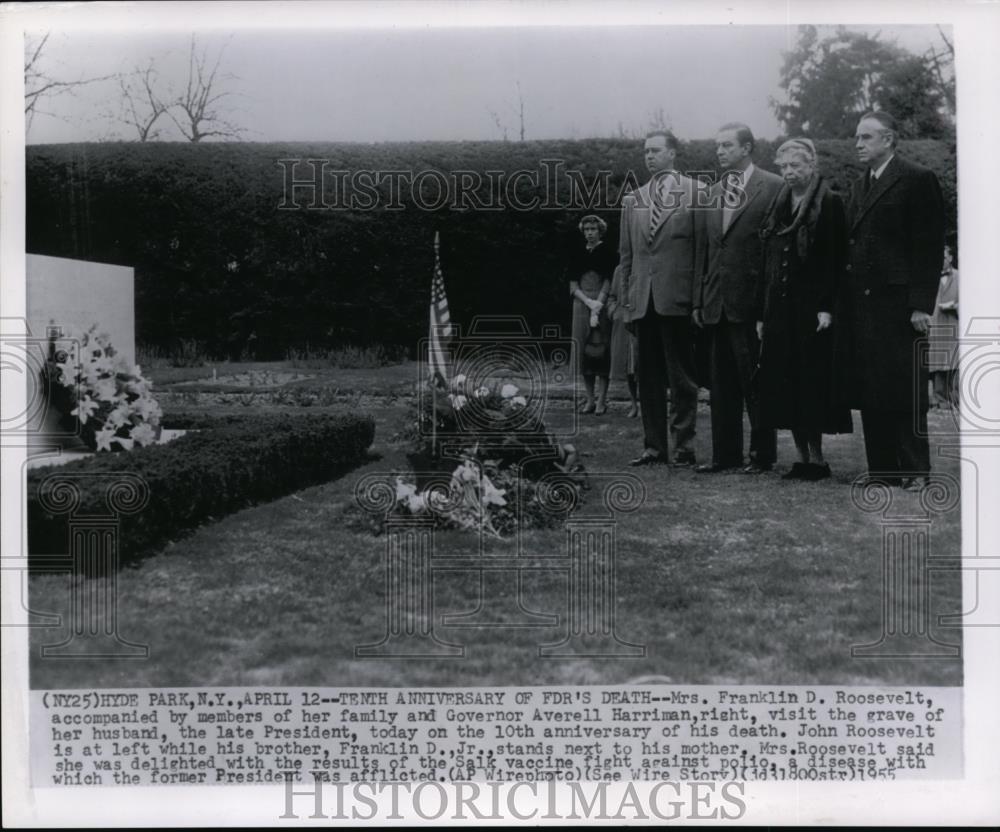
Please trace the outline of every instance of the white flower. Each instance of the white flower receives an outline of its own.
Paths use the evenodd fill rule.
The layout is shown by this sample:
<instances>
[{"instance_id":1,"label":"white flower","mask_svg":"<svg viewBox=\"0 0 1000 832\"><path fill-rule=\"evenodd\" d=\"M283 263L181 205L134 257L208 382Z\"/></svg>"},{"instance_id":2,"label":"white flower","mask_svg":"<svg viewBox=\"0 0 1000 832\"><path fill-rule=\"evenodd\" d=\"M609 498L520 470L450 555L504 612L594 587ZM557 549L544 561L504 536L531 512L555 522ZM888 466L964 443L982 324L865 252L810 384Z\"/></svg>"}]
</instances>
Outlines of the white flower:
<instances>
[{"instance_id":1,"label":"white flower","mask_svg":"<svg viewBox=\"0 0 1000 832\"><path fill-rule=\"evenodd\" d=\"M524 396L518 395L512 398L511 401L513 404L524 407L528 404Z\"/></svg>"},{"instance_id":2,"label":"white flower","mask_svg":"<svg viewBox=\"0 0 1000 832\"><path fill-rule=\"evenodd\" d=\"M59 374L59 382L65 386L70 387L75 386L76 382L80 375L80 370L79 366L67 359L67 362L55 364Z\"/></svg>"},{"instance_id":3,"label":"white flower","mask_svg":"<svg viewBox=\"0 0 1000 832\"><path fill-rule=\"evenodd\" d=\"M412 514L421 514L427 512L427 505L425 496L420 494L415 494L408 497L407 502L408 508Z\"/></svg>"},{"instance_id":4,"label":"white flower","mask_svg":"<svg viewBox=\"0 0 1000 832\"><path fill-rule=\"evenodd\" d=\"M449 399L454 409L459 410L467 404L467 397L461 394L449 394Z\"/></svg>"},{"instance_id":5,"label":"white flower","mask_svg":"<svg viewBox=\"0 0 1000 832\"><path fill-rule=\"evenodd\" d=\"M137 445L150 445L154 443L156 438L153 428L149 423L144 423L135 426L131 432L131 437Z\"/></svg>"},{"instance_id":6,"label":"white flower","mask_svg":"<svg viewBox=\"0 0 1000 832\"><path fill-rule=\"evenodd\" d=\"M460 390L464 385L466 381L466 376L463 374L459 374L452 379L451 383L452 389L456 390Z\"/></svg>"},{"instance_id":7,"label":"white flower","mask_svg":"<svg viewBox=\"0 0 1000 832\"><path fill-rule=\"evenodd\" d=\"M123 449L127 450L131 450L133 446L133 440L129 438L114 436L111 441L118 443Z\"/></svg>"},{"instance_id":8,"label":"white flower","mask_svg":"<svg viewBox=\"0 0 1000 832\"><path fill-rule=\"evenodd\" d=\"M401 477L396 477L396 498L397 502L402 502L407 500L412 496L416 495L416 488L412 485L403 481Z\"/></svg>"},{"instance_id":9,"label":"white flower","mask_svg":"<svg viewBox=\"0 0 1000 832\"><path fill-rule=\"evenodd\" d=\"M110 374L114 372L114 362L112 358L106 354L92 359L90 363L97 372L104 374Z\"/></svg>"},{"instance_id":10,"label":"white flower","mask_svg":"<svg viewBox=\"0 0 1000 832\"><path fill-rule=\"evenodd\" d=\"M128 420L129 412L127 405L120 404L108 414L105 424L111 426L116 429L125 425Z\"/></svg>"},{"instance_id":11,"label":"white flower","mask_svg":"<svg viewBox=\"0 0 1000 832\"><path fill-rule=\"evenodd\" d=\"M158 403L154 400L146 396L142 396L131 404L132 409L134 414L145 420L149 421L154 417L158 417L160 414Z\"/></svg>"},{"instance_id":12,"label":"white flower","mask_svg":"<svg viewBox=\"0 0 1000 832\"><path fill-rule=\"evenodd\" d=\"M117 387L113 379L100 379L94 386L94 394L98 400L109 402L114 400L117 393Z\"/></svg>"},{"instance_id":13,"label":"white flower","mask_svg":"<svg viewBox=\"0 0 1000 832\"><path fill-rule=\"evenodd\" d=\"M482 479L482 502L484 506L492 505L507 506L504 496L505 490L496 488L487 476L484 475Z\"/></svg>"},{"instance_id":14,"label":"white flower","mask_svg":"<svg viewBox=\"0 0 1000 832\"><path fill-rule=\"evenodd\" d=\"M115 445L127 450L134 446L151 444L156 441L156 429L160 423L162 412L151 392L151 383L143 377L141 367L127 362L113 347L110 336L93 325L80 335L80 328L73 328L74 335L70 346L59 354L54 366L59 373L59 382L68 388L79 387L70 413L85 425L89 419L93 426L96 449L108 451ZM79 352L79 360L73 356Z\"/></svg>"},{"instance_id":15,"label":"white flower","mask_svg":"<svg viewBox=\"0 0 1000 832\"><path fill-rule=\"evenodd\" d=\"M98 403L89 398L83 398L78 402L77 407L71 411L71 415L77 416L81 424L86 424L87 420L99 406Z\"/></svg>"},{"instance_id":16,"label":"white flower","mask_svg":"<svg viewBox=\"0 0 1000 832\"><path fill-rule=\"evenodd\" d=\"M478 398L484 398L490 396L490 391L487 387L483 386L476 390L474 395Z\"/></svg>"},{"instance_id":17,"label":"white flower","mask_svg":"<svg viewBox=\"0 0 1000 832\"><path fill-rule=\"evenodd\" d=\"M479 472L471 461L466 461L453 472L453 478L461 482L477 483L479 480Z\"/></svg>"},{"instance_id":18,"label":"white flower","mask_svg":"<svg viewBox=\"0 0 1000 832\"><path fill-rule=\"evenodd\" d=\"M99 452L103 450L110 451L110 443L114 436L115 428L106 425L103 429L96 434L96 450Z\"/></svg>"},{"instance_id":19,"label":"white flower","mask_svg":"<svg viewBox=\"0 0 1000 832\"><path fill-rule=\"evenodd\" d=\"M508 399L516 396L519 392L518 388L512 384L505 384L501 389L501 395L504 399Z\"/></svg>"}]
</instances>

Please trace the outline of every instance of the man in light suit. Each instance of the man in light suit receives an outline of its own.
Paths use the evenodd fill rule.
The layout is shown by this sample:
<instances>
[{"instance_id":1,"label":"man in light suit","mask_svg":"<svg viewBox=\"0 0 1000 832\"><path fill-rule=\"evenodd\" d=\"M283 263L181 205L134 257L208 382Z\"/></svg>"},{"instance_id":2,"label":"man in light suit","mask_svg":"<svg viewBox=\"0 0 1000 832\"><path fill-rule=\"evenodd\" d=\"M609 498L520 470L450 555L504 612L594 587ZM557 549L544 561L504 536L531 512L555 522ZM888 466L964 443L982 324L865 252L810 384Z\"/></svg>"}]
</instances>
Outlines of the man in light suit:
<instances>
[{"instance_id":1,"label":"man in light suit","mask_svg":"<svg viewBox=\"0 0 1000 832\"><path fill-rule=\"evenodd\" d=\"M924 487L931 468L927 433L928 369L917 350L929 331L931 315L934 309L944 246L944 213L940 187L935 173L897 154L897 127L892 115L874 111L862 117L856 131L856 150L865 171L854 184L848 208L849 239L843 316L847 335L839 360L847 372L845 385L850 406L861 410L869 477L910 490Z\"/></svg>"},{"instance_id":2,"label":"man in light suit","mask_svg":"<svg viewBox=\"0 0 1000 832\"><path fill-rule=\"evenodd\" d=\"M752 161L755 140L748 125L730 122L719 129L716 141L717 160L723 172L719 182L710 189L709 207L705 211L705 232L699 240L692 316L697 326L705 326L709 340L711 389L712 463L698 467L699 473L714 473L742 468L745 473L758 473L772 469L776 458L776 431L758 428L750 388L760 349L755 323L763 317L759 305L762 249L758 230L771 202L783 185L781 177L756 167ZM750 465L743 469L743 416L745 406L751 420Z\"/></svg>"},{"instance_id":3,"label":"man in light suit","mask_svg":"<svg viewBox=\"0 0 1000 832\"><path fill-rule=\"evenodd\" d=\"M669 449L673 448L675 465L693 465L697 398L692 335L691 308L695 260L695 241L700 229L696 183L673 169L678 143L671 131L652 131L645 140L644 158L652 180L623 197L620 233L620 265L626 324L637 334L639 350L638 376L644 435L644 450L630 465L649 465L670 462ZM671 394L668 437L668 414L666 390L668 381Z\"/></svg>"}]
</instances>

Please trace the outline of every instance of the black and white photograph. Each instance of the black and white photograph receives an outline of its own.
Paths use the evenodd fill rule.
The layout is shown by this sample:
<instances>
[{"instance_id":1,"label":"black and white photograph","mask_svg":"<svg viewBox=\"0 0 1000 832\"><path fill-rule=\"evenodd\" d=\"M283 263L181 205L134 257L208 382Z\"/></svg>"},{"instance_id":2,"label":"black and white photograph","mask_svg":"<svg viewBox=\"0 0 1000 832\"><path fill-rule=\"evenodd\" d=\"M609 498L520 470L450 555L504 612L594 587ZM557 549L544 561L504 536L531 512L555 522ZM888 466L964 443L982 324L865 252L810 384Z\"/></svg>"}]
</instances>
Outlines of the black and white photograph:
<instances>
[{"instance_id":1,"label":"black and white photograph","mask_svg":"<svg viewBox=\"0 0 1000 832\"><path fill-rule=\"evenodd\" d=\"M4 815L13 826L203 824L496 822L997 823L995 679L1000 592L995 505L1000 321L990 183L996 181L997 10L973 5L633 4L272 3L2 6L2 222Z\"/></svg>"}]
</instances>

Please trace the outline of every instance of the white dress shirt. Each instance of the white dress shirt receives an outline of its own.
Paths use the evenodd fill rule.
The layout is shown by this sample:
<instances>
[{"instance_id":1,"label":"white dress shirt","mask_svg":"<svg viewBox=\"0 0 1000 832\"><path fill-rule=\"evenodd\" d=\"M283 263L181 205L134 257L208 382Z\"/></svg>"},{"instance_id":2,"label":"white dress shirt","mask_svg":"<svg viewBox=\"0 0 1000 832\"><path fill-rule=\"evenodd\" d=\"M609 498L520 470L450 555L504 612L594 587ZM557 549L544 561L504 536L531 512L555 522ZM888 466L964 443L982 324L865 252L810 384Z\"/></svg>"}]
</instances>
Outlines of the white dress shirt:
<instances>
[{"instance_id":1,"label":"white dress shirt","mask_svg":"<svg viewBox=\"0 0 1000 832\"><path fill-rule=\"evenodd\" d=\"M878 180L884 171L887 166L891 161L895 154L891 154L887 160L878 168L871 171L871 176L874 180Z\"/></svg>"},{"instance_id":2,"label":"white dress shirt","mask_svg":"<svg viewBox=\"0 0 1000 832\"><path fill-rule=\"evenodd\" d=\"M755 169L752 162L742 171L728 171L724 176L724 180L732 179L737 181L741 190L746 191L747 184ZM725 198L725 189L724 187L723 200L723 231L727 230L732 219L733 215L739 206L739 204L733 205Z\"/></svg>"}]
</instances>

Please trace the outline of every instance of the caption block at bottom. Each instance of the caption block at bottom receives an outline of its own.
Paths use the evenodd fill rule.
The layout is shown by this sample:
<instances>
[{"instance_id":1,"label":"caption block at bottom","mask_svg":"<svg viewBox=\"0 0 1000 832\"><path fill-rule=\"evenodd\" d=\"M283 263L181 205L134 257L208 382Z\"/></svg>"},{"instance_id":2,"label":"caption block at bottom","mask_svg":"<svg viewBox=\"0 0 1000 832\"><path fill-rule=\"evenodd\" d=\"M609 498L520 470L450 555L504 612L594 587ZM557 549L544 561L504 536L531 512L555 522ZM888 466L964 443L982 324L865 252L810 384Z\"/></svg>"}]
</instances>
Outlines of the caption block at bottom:
<instances>
[{"instance_id":1,"label":"caption block at bottom","mask_svg":"<svg viewBox=\"0 0 1000 832\"><path fill-rule=\"evenodd\" d=\"M31 705L32 781L35 786L195 784L249 784L286 782L385 782L646 781L875 780L959 778L962 774L961 688L643 686L577 688L431 689L237 688L33 691Z\"/></svg>"}]
</instances>

